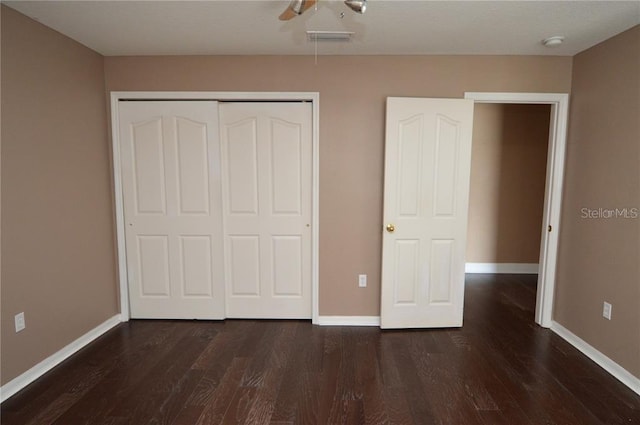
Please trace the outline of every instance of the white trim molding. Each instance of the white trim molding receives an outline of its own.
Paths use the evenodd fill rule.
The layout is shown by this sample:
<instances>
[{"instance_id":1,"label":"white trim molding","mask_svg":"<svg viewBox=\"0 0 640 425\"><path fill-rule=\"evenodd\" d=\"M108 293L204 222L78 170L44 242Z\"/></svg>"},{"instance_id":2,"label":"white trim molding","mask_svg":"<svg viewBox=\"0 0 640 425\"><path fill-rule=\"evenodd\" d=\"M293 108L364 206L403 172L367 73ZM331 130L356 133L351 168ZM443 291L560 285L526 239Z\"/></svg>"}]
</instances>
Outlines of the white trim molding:
<instances>
[{"instance_id":1,"label":"white trim molding","mask_svg":"<svg viewBox=\"0 0 640 425\"><path fill-rule=\"evenodd\" d=\"M568 120L569 95L564 93L535 93L465 92L465 99L472 99L476 103L523 104L547 104L551 106L548 151L543 216L541 231L541 239L535 315L535 322L541 326L547 328L551 327L554 296L558 247L558 242L564 178L566 143Z\"/></svg>"},{"instance_id":2,"label":"white trim molding","mask_svg":"<svg viewBox=\"0 0 640 425\"><path fill-rule=\"evenodd\" d=\"M581 352L592 360L610 374L640 396L640 378L636 377L614 361L570 331L553 320L550 329Z\"/></svg>"},{"instance_id":3,"label":"white trim molding","mask_svg":"<svg viewBox=\"0 0 640 425\"><path fill-rule=\"evenodd\" d=\"M318 320L315 324L322 326L369 326L380 327L380 316L319 316Z\"/></svg>"},{"instance_id":4,"label":"white trim molding","mask_svg":"<svg viewBox=\"0 0 640 425\"><path fill-rule=\"evenodd\" d=\"M0 388L0 402L3 402L36 380L71 356L114 327L121 323L121 315L119 314L112 317L45 359L17 377L7 383Z\"/></svg>"},{"instance_id":5,"label":"white trim molding","mask_svg":"<svg viewBox=\"0 0 640 425\"><path fill-rule=\"evenodd\" d=\"M539 265L536 263L465 263L465 273L476 274L537 274L539 270Z\"/></svg>"},{"instance_id":6,"label":"white trim molding","mask_svg":"<svg viewBox=\"0 0 640 425\"><path fill-rule=\"evenodd\" d=\"M113 91L110 96L111 104L111 119L114 191L115 205L118 269L120 301L120 309L123 321L128 321L130 317L128 290L128 277L126 260L125 234L119 139L118 105L120 101L129 100L214 100L222 102L227 101L296 101L311 102L312 106L312 217L311 221L312 241L311 277L312 291L312 323L317 325L319 316L319 140L319 92L225 92L189 91L171 92L161 91L155 92Z\"/></svg>"}]
</instances>

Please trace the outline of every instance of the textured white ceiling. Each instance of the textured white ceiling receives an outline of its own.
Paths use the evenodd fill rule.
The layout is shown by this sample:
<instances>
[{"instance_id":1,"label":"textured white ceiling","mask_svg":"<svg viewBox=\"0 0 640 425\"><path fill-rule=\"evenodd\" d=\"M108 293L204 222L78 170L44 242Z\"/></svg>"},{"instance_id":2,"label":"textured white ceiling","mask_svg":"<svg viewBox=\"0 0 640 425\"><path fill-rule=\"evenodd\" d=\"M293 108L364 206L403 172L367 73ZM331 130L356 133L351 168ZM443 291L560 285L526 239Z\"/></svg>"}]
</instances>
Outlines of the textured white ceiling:
<instances>
[{"instance_id":1,"label":"textured white ceiling","mask_svg":"<svg viewBox=\"0 0 640 425\"><path fill-rule=\"evenodd\" d=\"M316 8L288 22L279 21L278 17L288 4L288 0L236 1L50 1L2 1L7 5L72 38L106 56L123 55L273 55L301 55L314 54L316 46L305 38L305 30L338 30L356 32L354 40L348 43L324 42L317 45L318 54L374 55L379 54L573 55L640 23L640 1L436 1L369 0L368 11L363 15L355 14L340 1L320 0ZM553 35L565 36L566 40L562 46L552 49L543 47L540 40Z\"/></svg>"}]
</instances>

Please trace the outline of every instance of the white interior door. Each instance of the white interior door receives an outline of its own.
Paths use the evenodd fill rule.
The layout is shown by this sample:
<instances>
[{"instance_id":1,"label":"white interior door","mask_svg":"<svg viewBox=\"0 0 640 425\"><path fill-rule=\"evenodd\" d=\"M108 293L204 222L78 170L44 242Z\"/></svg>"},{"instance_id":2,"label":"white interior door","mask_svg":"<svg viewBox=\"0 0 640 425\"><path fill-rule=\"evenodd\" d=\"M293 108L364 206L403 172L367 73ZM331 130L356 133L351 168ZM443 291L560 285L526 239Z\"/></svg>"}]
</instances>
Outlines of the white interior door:
<instances>
[{"instance_id":1,"label":"white interior door","mask_svg":"<svg viewBox=\"0 0 640 425\"><path fill-rule=\"evenodd\" d=\"M126 249L131 318L153 318L224 319L223 249L220 198L220 169L217 101L137 101L119 103L120 142Z\"/></svg>"},{"instance_id":2,"label":"white interior door","mask_svg":"<svg viewBox=\"0 0 640 425\"><path fill-rule=\"evenodd\" d=\"M465 258L473 114L473 100L456 99L387 98L384 196L384 213L381 310L381 328L462 327L464 296Z\"/></svg>"},{"instance_id":3,"label":"white interior door","mask_svg":"<svg viewBox=\"0 0 640 425\"><path fill-rule=\"evenodd\" d=\"M311 318L311 268L312 130L311 126L312 112L310 103L221 103L220 108L220 124L222 167L222 180L226 283L226 313L228 318Z\"/></svg>"}]
</instances>

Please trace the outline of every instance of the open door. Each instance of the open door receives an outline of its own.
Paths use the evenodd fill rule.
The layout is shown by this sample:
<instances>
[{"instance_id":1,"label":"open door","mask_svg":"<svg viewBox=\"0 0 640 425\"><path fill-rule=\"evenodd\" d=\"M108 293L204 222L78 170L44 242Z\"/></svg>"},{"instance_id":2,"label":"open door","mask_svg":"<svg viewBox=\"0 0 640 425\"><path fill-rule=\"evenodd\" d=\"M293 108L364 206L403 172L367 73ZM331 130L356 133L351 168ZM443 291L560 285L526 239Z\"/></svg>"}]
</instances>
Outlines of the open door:
<instances>
[{"instance_id":1,"label":"open door","mask_svg":"<svg viewBox=\"0 0 640 425\"><path fill-rule=\"evenodd\" d=\"M383 232L381 315L381 328L462 327L464 296L465 260L473 114L473 100L456 99L387 98Z\"/></svg>"}]
</instances>

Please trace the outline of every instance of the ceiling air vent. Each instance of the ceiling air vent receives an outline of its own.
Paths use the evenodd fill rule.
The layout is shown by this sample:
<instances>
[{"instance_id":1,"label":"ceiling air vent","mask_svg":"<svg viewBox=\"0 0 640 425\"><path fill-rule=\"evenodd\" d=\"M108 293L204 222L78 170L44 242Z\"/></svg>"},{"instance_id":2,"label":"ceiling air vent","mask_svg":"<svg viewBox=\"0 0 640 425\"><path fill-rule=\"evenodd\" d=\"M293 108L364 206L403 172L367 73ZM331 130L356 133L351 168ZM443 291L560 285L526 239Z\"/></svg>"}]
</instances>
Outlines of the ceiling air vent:
<instances>
[{"instance_id":1,"label":"ceiling air vent","mask_svg":"<svg viewBox=\"0 0 640 425\"><path fill-rule=\"evenodd\" d=\"M354 32L338 31L306 31L308 41L330 41L347 42L351 40L355 33Z\"/></svg>"}]
</instances>

